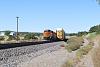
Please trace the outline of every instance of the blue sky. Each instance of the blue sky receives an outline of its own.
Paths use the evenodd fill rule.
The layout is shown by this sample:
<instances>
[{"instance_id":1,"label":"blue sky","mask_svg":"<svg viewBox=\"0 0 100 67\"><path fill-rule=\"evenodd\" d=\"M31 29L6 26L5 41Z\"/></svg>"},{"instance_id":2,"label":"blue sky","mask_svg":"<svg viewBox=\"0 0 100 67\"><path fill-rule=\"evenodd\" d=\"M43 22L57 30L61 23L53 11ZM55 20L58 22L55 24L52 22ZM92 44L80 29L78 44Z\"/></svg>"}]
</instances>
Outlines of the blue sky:
<instances>
[{"instance_id":1,"label":"blue sky","mask_svg":"<svg viewBox=\"0 0 100 67\"><path fill-rule=\"evenodd\" d=\"M11 30L16 31L16 16L17 16L21 17L19 19L19 31L26 31L37 32L41 32L45 29L51 29L53 30L57 28L65 28L63 29L67 32L66 33L82 31L88 31L90 27L95 25L100 24L100 5L97 4L96 0L1 0L0 3L0 30Z\"/></svg>"}]
</instances>

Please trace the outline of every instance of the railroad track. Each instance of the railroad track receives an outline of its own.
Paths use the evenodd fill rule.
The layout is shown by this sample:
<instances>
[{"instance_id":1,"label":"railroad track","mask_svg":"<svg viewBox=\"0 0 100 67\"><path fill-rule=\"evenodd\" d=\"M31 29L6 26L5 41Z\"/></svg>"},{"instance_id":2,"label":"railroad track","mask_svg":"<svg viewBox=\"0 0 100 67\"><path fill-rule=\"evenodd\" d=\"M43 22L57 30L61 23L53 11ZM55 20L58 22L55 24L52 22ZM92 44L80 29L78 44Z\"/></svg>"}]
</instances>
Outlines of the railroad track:
<instances>
[{"instance_id":1,"label":"railroad track","mask_svg":"<svg viewBox=\"0 0 100 67\"><path fill-rule=\"evenodd\" d=\"M7 49L12 48L25 46L34 45L42 44L46 43L59 42L57 41L35 41L31 42L26 42L14 43L8 43L0 44L0 49Z\"/></svg>"}]
</instances>

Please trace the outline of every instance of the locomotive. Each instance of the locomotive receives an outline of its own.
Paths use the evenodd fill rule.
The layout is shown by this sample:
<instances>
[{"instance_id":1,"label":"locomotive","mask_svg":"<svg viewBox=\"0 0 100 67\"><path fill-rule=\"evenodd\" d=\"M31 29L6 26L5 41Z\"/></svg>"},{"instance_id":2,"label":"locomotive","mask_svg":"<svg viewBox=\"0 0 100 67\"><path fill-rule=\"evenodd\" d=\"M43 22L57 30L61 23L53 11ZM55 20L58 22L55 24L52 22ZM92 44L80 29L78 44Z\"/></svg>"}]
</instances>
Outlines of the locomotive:
<instances>
[{"instance_id":1,"label":"locomotive","mask_svg":"<svg viewBox=\"0 0 100 67\"><path fill-rule=\"evenodd\" d=\"M55 32L51 30L44 30L43 35L44 40L56 41L61 40L65 40L65 33L63 29L64 28L59 28L55 31L57 32Z\"/></svg>"}]
</instances>

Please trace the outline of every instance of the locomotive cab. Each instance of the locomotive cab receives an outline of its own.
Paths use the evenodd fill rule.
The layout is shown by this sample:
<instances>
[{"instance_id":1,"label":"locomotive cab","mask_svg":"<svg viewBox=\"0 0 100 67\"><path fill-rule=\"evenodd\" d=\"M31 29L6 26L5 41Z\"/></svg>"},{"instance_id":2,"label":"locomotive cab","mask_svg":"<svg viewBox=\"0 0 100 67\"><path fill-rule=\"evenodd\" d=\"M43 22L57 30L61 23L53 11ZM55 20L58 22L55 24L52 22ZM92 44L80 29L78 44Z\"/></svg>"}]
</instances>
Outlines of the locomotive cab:
<instances>
[{"instance_id":1,"label":"locomotive cab","mask_svg":"<svg viewBox=\"0 0 100 67\"><path fill-rule=\"evenodd\" d=\"M49 40L50 39L51 31L52 30L44 30L43 37L45 40Z\"/></svg>"}]
</instances>

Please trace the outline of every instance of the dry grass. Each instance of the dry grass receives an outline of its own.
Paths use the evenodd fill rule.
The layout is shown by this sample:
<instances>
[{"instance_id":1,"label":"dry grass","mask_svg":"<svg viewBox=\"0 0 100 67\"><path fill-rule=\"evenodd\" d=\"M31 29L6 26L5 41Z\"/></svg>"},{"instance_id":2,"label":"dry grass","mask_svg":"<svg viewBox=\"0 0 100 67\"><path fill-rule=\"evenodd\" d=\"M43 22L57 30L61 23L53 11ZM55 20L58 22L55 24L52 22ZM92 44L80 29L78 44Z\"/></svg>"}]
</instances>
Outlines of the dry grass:
<instances>
[{"instance_id":1,"label":"dry grass","mask_svg":"<svg viewBox=\"0 0 100 67\"><path fill-rule=\"evenodd\" d=\"M85 55L87 55L90 50L91 50L93 45L90 43L90 44L79 49L76 53L77 58L80 59Z\"/></svg>"},{"instance_id":2,"label":"dry grass","mask_svg":"<svg viewBox=\"0 0 100 67\"><path fill-rule=\"evenodd\" d=\"M96 35L98 34L93 34L88 37L88 39L91 40L89 41L93 43L94 42L99 44L94 44L95 47L93 49L91 53L92 58L94 65L94 67L100 67L100 34Z\"/></svg>"},{"instance_id":3,"label":"dry grass","mask_svg":"<svg viewBox=\"0 0 100 67\"><path fill-rule=\"evenodd\" d=\"M80 60L84 55L88 54L89 51L93 48L93 43L91 42L88 45L85 46L82 46L84 41L82 37L73 37L68 40L68 43L69 45L66 46L67 50L69 50L69 51L74 51L74 50L77 50L76 52L76 57L72 58L71 59L67 60L67 62L63 65L63 67L74 67L73 65L76 65L77 63L80 62ZM82 46L82 47L81 46ZM81 48L80 48L81 47ZM78 49L78 50L77 49Z\"/></svg>"},{"instance_id":4,"label":"dry grass","mask_svg":"<svg viewBox=\"0 0 100 67\"><path fill-rule=\"evenodd\" d=\"M88 54L88 53L92 48L93 45L90 43L89 44L79 49L76 53L76 57L74 58L72 58L68 60L67 61L62 67L74 67L74 65L79 64L77 63L81 61L80 60L84 55Z\"/></svg>"},{"instance_id":5,"label":"dry grass","mask_svg":"<svg viewBox=\"0 0 100 67\"><path fill-rule=\"evenodd\" d=\"M100 45L100 35L97 35L93 40L94 42L97 41L98 41Z\"/></svg>"},{"instance_id":6,"label":"dry grass","mask_svg":"<svg viewBox=\"0 0 100 67\"><path fill-rule=\"evenodd\" d=\"M66 48L69 52L74 51L80 48L80 46L84 45L83 44L83 40L84 41L82 37L73 37L71 38L67 41L68 45L67 44Z\"/></svg>"},{"instance_id":7,"label":"dry grass","mask_svg":"<svg viewBox=\"0 0 100 67\"><path fill-rule=\"evenodd\" d=\"M74 62L72 61L74 60L71 59L67 60L67 62L61 67L73 67Z\"/></svg>"},{"instance_id":8,"label":"dry grass","mask_svg":"<svg viewBox=\"0 0 100 67\"><path fill-rule=\"evenodd\" d=\"M94 41L98 41L99 46L95 48L94 49L92 53L92 58L94 65L94 67L100 67L100 35L97 35L94 40Z\"/></svg>"},{"instance_id":9,"label":"dry grass","mask_svg":"<svg viewBox=\"0 0 100 67\"><path fill-rule=\"evenodd\" d=\"M87 38L90 42L94 42L99 41L100 43L100 34L89 34L91 35Z\"/></svg>"},{"instance_id":10,"label":"dry grass","mask_svg":"<svg viewBox=\"0 0 100 67\"><path fill-rule=\"evenodd\" d=\"M100 67L100 47L99 47L95 49L92 56L93 61L94 65L94 67Z\"/></svg>"}]
</instances>

